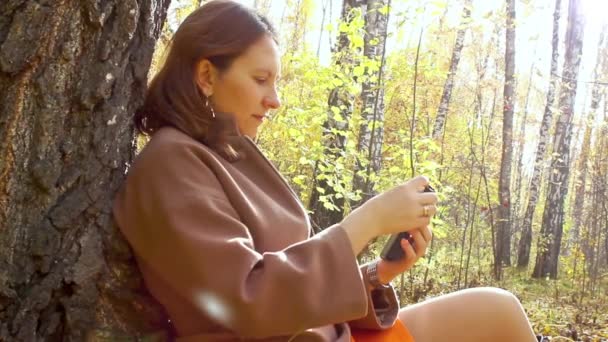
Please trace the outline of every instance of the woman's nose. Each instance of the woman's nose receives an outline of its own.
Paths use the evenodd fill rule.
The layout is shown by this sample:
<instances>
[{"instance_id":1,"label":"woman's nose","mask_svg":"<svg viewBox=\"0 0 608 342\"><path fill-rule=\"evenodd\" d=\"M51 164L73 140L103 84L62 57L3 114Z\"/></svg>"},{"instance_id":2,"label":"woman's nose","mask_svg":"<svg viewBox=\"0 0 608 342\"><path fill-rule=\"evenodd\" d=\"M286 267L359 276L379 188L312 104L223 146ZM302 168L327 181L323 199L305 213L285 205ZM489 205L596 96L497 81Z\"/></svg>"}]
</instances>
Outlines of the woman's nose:
<instances>
[{"instance_id":1,"label":"woman's nose","mask_svg":"<svg viewBox=\"0 0 608 342\"><path fill-rule=\"evenodd\" d=\"M279 100L278 94L275 93L274 95L268 96L264 98L264 106L271 109L276 109L280 107L281 105L280 98Z\"/></svg>"}]
</instances>

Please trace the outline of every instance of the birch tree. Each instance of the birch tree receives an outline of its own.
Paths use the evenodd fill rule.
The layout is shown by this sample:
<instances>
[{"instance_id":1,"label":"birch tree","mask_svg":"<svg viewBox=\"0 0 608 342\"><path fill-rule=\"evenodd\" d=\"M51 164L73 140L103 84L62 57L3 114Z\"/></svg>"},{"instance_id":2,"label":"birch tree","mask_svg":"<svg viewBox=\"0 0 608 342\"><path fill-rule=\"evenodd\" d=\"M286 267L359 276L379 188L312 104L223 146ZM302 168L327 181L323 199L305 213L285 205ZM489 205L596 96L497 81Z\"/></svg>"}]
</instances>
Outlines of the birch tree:
<instances>
[{"instance_id":1,"label":"birch tree","mask_svg":"<svg viewBox=\"0 0 608 342\"><path fill-rule=\"evenodd\" d=\"M433 138L437 139L441 136L445 126L455 77L461 56L464 43L465 34L469 24L472 4L472 0L465 0L463 8L461 21L456 35L456 39L453 50L448 73L444 86L432 133Z\"/></svg>"},{"instance_id":2,"label":"birch tree","mask_svg":"<svg viewBox=\"0 0 608 342\"><path fill-rule=\"evenodd\" d=\"M593 79L597 81L592 85L591 101L588 116L585 121L585 129L580 154L578 158L578 174L576 178L574 194L575 198L572 216L573 220L572 237L574 242L578 241L580 227L582 223L583 215L583 209L585 205L587 178L589 167L588 165L591 145L591 140L597 112L600 104L602 86L599 82L600 76L608 74L608 58L605 57L608 52L606 36L606 29L608 26L604 26L604 30L601 33L598 45L598 52L593 75Z\"/></svg>"},{"instance_id":3,"label":"birch tree","mask_svg":"<svg viewBox=\"0 0 608 342\"><path fill-rule=\"evenodd\" d=\"M513 149L512 145L513 123L513 116L515 101L514 93L515 83L515 12L515 0L507 0L505 62L505 78L503 96L504 105L503 110L502 147L500 176L499 181L499 203L497 221L497 232L496 247L498 259L494 262L498 264L497 270L499 270L501 265L510 266L511 219L510 217L511 197L510 193L511 171ZM495 275L500 279L500 274Z\"/></svg>"},{"instance_id":4,"label":"birch tree","mask_svg":"<svg viewBox=\"0 0 608 342\"><path fill-rule=\"evenodd\" d=\"M566 35L566 50L563 71L563 85L560 90L559 101L559 109L560 113L556 126L553 142L553 149L550 174L549 172L547 195L542 219L541 234L538 245L538 252L533 277L538 278L549 276L553 279L557 278L558 268L558 258L560 253L564 219L564 202L568 192L568 180L570 172L570 147L572 131L572 122L577 90L577 83L583 43L585 21L581 6L581 0L569 0L569 7L568 23Z\"/></svg>"},{"instance_id":5,"label":"birch tree","mask_svg":"<svg viewBox=\"0 0 608 342\"><path fill-rule=\"evenodd\" d=\"M517 266L524 268L528 266L532 241L532 223L535 210L539 198L543 167L548 142L553 121L553 115L555 100L555 94L558 83L557 75L558 71L559 45L559 23L561 7L561 0L556 0L553 18L552 45L552 49L550 69L550 80L547 92L545 108L538 136L538 143L535 154L534 168L532 173L530 187L528 193L528 200L521 228L522 232L518 248L518 257Z\"/></svg>"}]
</instances>

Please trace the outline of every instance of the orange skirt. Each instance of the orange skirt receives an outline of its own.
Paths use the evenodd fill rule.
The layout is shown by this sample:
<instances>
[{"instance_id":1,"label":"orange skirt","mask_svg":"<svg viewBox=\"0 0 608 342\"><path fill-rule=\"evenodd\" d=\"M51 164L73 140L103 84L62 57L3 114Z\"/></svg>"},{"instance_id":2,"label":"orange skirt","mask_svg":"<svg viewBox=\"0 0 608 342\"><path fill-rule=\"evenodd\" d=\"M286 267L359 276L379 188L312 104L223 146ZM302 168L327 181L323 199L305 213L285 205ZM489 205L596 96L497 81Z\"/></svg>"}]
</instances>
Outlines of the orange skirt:
<instances>
[{"instance_id":1,"label":"orange skirt","mask_svg":"<svg viewBox=\"0 0 608 342\"><path fill-rule=\"evenodd\" d=\"M384 330L351 329L352 335L351 342L414 342L414 339L406 327L401 321L397 319L391 328Z\"/></svg>"}]
</instances>

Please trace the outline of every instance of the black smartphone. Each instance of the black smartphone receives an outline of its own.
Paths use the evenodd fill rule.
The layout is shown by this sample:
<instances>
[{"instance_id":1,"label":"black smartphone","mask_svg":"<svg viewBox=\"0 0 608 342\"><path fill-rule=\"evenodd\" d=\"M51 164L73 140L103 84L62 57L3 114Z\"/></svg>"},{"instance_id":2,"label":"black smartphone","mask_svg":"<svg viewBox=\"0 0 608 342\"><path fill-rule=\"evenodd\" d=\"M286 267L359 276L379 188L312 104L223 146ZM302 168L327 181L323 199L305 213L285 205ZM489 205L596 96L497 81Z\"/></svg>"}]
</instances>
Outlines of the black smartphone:
<instances>
[{"instance_id":1,"label":"black smartphone","mask_svg":"<svg viewBox=\"0 0 608 342\"><path fill-rule=\"evenodd\" d=\"M381 258L386 260L393 261L398 260L404 257L404 253L400 245L400 241L403 239L407 239L414 248L414 242L413 238L409 232L401 232L396 234L392 234L389 238L380 254ZM435 192L435 189L431 185L427 185L424 190L424 192Z\"/></svg>"}]
</instances>

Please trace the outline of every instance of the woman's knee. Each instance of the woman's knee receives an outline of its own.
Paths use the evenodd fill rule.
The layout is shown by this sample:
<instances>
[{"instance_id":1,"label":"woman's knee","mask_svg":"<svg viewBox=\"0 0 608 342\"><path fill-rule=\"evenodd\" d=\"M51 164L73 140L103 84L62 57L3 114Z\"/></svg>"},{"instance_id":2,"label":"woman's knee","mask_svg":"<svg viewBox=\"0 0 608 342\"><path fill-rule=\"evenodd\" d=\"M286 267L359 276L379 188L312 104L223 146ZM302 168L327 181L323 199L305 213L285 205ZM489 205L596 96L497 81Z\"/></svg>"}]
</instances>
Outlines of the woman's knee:
<instances>
[{"instance_id":1,"label":"woman's knee","mask_svg":"<svg viewBox=\"0 0 608 342\"><path fill-rule=\"evenodd\" d=\"M399 317L410 329L416 339L422 341L489 341L498 336L498 341L526 341L522 337L521 328L526 321L522 319L525 314L517 297L510 292L499 288L485 287L462 290L431 299L402 309L399 313ZM441 326L448 330L445 333L432 329L437 326Z\"/></svg>"},{"instance_id":2,"label":"woman's knee","mask_svg":"<svg viewBox=\"0 0 608 342\"><path fill-rule=\"evenodd\" d=\"M476 288L471 288L463 291L468 291L475 292L479 293L484 296L491 296L497 298L500 300L514 301L512 300L518 301L517 297L510 292L501 288L493 287L478 287Z\"/></svg>"},{"instance_id":3,"label":"woman's knee","mask_svg":"<svg viewBox=\"0 0 608 342\"><path fill-rule=\"evenodd\" d=\"M498 314L502 314L510 316L514 314L519 314L521 311L521 302L514 294L509 291L500 288L490 287L478 288L470 289L472 295L478 297L476 301L478 304L486 306L492 311Z\"/></svg>"},{"instance_id":4,"label":"woman's knee","mask_svg":"<svg viewBox=\"0 0 608 342\"><path fill-rule=\"evenodd\" d=\"M494 296L495 296L497 301L503 302L511 304L521 305L519 299L511 292L500 288L492 287L483 287L482 290L490 293Z\"/></svg>"},{"instance_id":5,"label":"woman's knee","mask_svg":"<svg viewBox=\"0 0 608 342\"><path fill-rule=\"evenodd\" d=\"M421 311L433 310L442 311L446 310L459 313L461 319L479 319L490 318L494 319L511 317L515 314L519 314L523 311L519 299L512 293L503 289L491 287L478 287L457 291L446 295L433 298L427 301L402 308L399 315L405 317L415 311L419 315Z\"/></svg>"}]
</instances>

